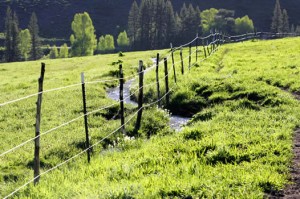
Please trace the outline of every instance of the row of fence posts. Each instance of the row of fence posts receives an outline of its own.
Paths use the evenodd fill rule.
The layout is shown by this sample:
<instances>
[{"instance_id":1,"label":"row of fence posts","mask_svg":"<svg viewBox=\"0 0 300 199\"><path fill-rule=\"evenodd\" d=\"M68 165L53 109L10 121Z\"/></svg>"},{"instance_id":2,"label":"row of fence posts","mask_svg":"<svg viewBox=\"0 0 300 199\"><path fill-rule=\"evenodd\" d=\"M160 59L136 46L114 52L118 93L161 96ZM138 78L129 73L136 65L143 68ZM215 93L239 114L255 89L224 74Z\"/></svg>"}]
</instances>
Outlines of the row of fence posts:
<instances>
[{"instance_id":1,"label":"row of fence posts","mask_svg":"<svg viewBox=\"0 0 300 199\"><path fill-rule=\"evenodd\" d=\"M35 133L36 139L35 137L34 162L34 184L38 184L40 177L40 133L41 115L41 111L43 91L43 87L45 71L45 65L43 62L41 65L41 72L40 77L38 80L38 97L36 105L36 114ZM138 109L137 119L135 125L134 132L137 133L141 126L142 115L143 111L144 77L144 70L143 61L139 60L139 68L138 72L139 76ZM90 143L89 136L88 119L88 115L86 97L85 77L83 72L81 73L82 95L83 106L84 120L86 143L87 156L87 160L90 164L92 149ZM124 104L124 75L122 65L121 63L119 66L119 79L120 87L119 94L120 106L121 132L126 135L125 127ZM163 58L164 68L164 73L166 106L168 106L170 102L170 98L168 62L168 58ZM157 53L156 62L156 72L157 102L159 107L161 107L161 97L160 90L159 71L160 55L161 54ZM202 43L204 50L204 54L205 58L212 53L212 52L216 47L214 44L217 38L213 37L211 46L211 50L209 53L209 46L205 47L204 42ZM175 51L171 42L170 46L171 48L171 56L174 75L174 82L177 83L176 66L175 68L174 53ZM184 76L185 68L184 70L183 50L184 49L180 48L180 54L181 72ZM192 44L189 44L189 54L188 69L190 70L191 66L192 54ZM196 45L196 63L198 60L198 51L199 39L197 34Z\"/></svg>"}]
</instances>

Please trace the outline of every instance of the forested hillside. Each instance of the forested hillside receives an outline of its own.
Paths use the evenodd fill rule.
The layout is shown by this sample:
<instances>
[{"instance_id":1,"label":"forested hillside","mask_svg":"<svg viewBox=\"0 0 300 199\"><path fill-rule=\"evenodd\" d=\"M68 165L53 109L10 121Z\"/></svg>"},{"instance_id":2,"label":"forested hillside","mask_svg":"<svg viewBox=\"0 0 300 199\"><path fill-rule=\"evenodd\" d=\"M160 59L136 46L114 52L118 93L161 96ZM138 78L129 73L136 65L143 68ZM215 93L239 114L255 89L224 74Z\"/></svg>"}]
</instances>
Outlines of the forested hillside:
<instances>
[{"instance_id":1,"label":"forested hillside","mask_svg":"<svg viewBox=\"0 0 300 199\"><path fill-rule=\"evenodd\" d=\"M89 13L93 21L98 36L105 34L113 34L115 37L119 32L124 30L127 26L128 13L133 0L88 0L84 1L80 0L21 0L12 0L8 1L0 1L0 32L3 32L4 28L4 24L5 12L9 4L18 14L20 21L20 28L26 28L32 12L36 12L39 21L41 36L49 38L64 38L68 39L71 33L71 23L75 14L85 11ZM253 20L255 25L258 30L268 31L270 28L272 13L274 8L275 0L228 0L224 1L216 0L171 0L175 10L178 12L184 2L188 3L192 3L199 6L200 10L202 10L213 7L235 10L235 16L239 17L247 15ZM290 23L296 25L300 25L300 18L296 16L300 9L300 5L299 0L286 0L281 2L282 8L286 9L290 18Z\"/></svg>"}]
</instances>

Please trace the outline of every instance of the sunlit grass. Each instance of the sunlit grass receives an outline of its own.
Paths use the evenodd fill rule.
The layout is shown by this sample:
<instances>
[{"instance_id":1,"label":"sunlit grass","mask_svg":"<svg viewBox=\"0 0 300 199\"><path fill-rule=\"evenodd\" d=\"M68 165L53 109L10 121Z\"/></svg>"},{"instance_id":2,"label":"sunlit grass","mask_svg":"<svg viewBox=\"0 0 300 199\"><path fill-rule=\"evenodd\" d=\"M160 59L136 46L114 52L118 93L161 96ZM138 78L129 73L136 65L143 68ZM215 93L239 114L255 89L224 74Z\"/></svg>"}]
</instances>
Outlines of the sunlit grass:
<instances>
[{"instance_id":1,"label":"sunlit grass","mask_svg":"<svg viewBox=\"0 0 300 199\"><path fill-rule=\"evenodd\" d=\"M104 144L95 149L91 164L87 164L85 155L42 177L39 185L35 187L31 185L17 193L16 197L41 198L157 198L163 197L224 198L263 198L265 193L282 189L289 181L289 166L293 156L292 151L293 131L299 126L300 112L300 104L288 91L300 91L300 80L297 76L300 69L300 38L295 38L275 40L247 42L224 45L211 57L188 70L188 60L184 61L186 75L180 75L180 63L176 64L178 85L174 84L173 71L170 71L171 102L168 107L171 111L187 115L194 115L188 126L182 132L173 133L162 125L163 130L155 132L156 136L146 139L147 132L155 126L162 123L165 113L152 109L146 111L144 119L144 129L140 132L143 138L134 140L119 140L118 147L101 150ZM48 88L77 83L81 71L85 71L88 81L99 79L112 70L117 70L117 66L112 69L110 63L119 59L118 55L107 55L103 60L98 57L92 57L49 61L49 73L45 82L49 82ZM31 99L1 108L1 151L4 151L34 135L34 125L35 99ZM81 151L84 140L83 120L79 121L44 137L42 143L43 171ZM39 62L30 62L19 64L0 64L1 88L1 101L36 92L36 79L39 73ZM48 95L44 97L42 129L46 130L63 122L80 115L82 105L80 87ZM27 180L32 178L32 172L29 166L33 156L33 143L1 159L1 169L0 194L4 196ZM90 118L93 143L120 125L118 120L108 122L101 114ZM88 86L88 104L90 111L113 101L107 98L103 84ZM125 75L134 74L137 69L126 65L125 61L138 63L138 59L148 60L158 52L153 52L127 53L124 59ZM156 88L154 84L152 89L145 88L146 102L156 99ZM151 71L145 75L145 85L155 80L155 73ZM164 78L163 65L160 65L160 77ZM179 61L179 53L175 52L175 61ZM21 66L32 68L36 73L25 69ZM162 94L164 90L164 81L161 79ZM188 49L184 49L184 57L188 56ZM129 132L133 127L133 122L128 127ZM204 58L201 51L199 59ZM57 64L62 68L54 68ZM168 61L169 69L172 63Z\"/></svg>"}]
</instances>

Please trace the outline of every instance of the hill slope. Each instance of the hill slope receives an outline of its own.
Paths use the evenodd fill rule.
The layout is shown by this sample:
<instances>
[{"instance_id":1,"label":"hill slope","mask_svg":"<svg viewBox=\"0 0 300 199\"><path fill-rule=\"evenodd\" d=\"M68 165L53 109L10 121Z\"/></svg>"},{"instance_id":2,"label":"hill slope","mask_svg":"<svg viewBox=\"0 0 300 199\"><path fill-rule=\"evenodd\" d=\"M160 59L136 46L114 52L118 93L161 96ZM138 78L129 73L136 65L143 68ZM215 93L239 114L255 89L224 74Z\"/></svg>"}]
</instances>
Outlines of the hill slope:
<instances>
[{"instance_id":1,"label":"hill slope","mask_svg":"<svg viewBox=\"0 0 300 199\"><path fill-rule=\"evenodd\" d=\"M300 115L300 104L289 92L300 91L300 61L298 57L300 46L300 38L289 38L277 40L245 42L225 45L207 60L192 68L190 72L183 76L178 74L178 81L176 85L170 80L172 90L170 107L190 109L198 108L190 124L182 132L174 133L162 124L149 140L145 136L163 122L166 114L153 108L145 110L143 127L140 138L133 140L122 140L122 135L114 148L110 148L113 139L101 142L99 147L95 147L91 164L87 165L85 155L43 176L39 186L28 186L16 196L34 198L145 198L171 197L238 198L263 198L264 194L280 190L288 183L292 152L293 131L299 125ZM56 86L60 84L71 84L79 81L79 72L83 70L87 72L89 80L95 80L115 74L116 67L110 66L111 61L119 59L117 55L98 56L47 61L46 85ZM32 125L34 117L34 99L24 101L1 108L0 130L1 152L31 137L34 131ZM42 171L46 170L82 151L84 138L82 121L80 121L43 137L42 148ZM44 99L43 131L81 114L81 95L79 86L60 92L47 94ZM37 62L0 64L1 75L5 81L1 82L1 102L33 92L36 84L35 76L38 72ZM30 145L1 158L0 172L0 193L5 195L32 177L31 171L33 150ZM107 115L117 113L118 108L113 108L107 113L100 113L89 117L91 131L92 143L96 143L120 124L118 120L107 120ZM105 105L109 102L104 90L105 84L88 84L89 111ZM137 63L138 58L147 60L158 52L125 53L124 61L125 73L129 76L137 68L130 66L131 62ZM155 98L154 92L155 85L145 88L147 99ZM145 76L145 86L155 79L155 72L149 71ZM127 120L135 110L128 107ZM127 133L132 130L133 122L126 127ZM175 60L179 61L179 52L175 53ZM185 58L189 49L185 49L183 53ZM180 66L176 65L178 72Z\"/></svg>"}]
</instances>

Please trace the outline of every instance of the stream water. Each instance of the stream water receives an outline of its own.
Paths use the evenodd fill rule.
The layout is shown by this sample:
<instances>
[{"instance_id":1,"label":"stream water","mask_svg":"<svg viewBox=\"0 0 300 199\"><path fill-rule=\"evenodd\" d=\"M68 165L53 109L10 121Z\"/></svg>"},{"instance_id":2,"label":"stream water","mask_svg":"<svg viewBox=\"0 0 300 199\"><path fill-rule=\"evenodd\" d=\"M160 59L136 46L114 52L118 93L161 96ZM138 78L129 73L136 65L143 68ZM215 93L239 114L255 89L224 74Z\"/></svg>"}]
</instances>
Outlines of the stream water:
<instances>
[{"instance_id":1,"label":"stream water","mask_svg":"<svg viewBox=\"0 0 300 199\"><path fill-rule=\"evenodd\" d=\"M187 122L191 119L189 118L183 117L176 115L171 115L170 118L170 127L177 131L179 131L182 129L183 125L187 124ZM128 81L124 84L123 96L124 94L125 103L130 104L137 106L137 103L129 98L130 94L130 88L134 80L133 79ZM119 101L119 87L114 87L116 88L111 88L107 90L107 93L109 97L110 98L117 101L118 99Z\"/></svg>"}]
</instances>

